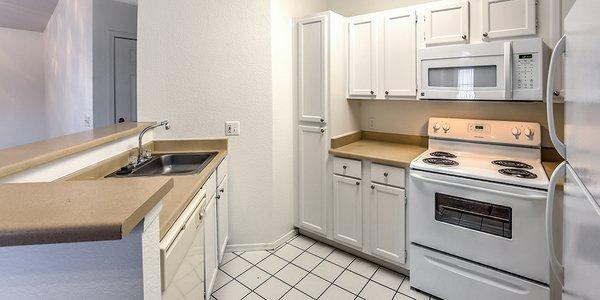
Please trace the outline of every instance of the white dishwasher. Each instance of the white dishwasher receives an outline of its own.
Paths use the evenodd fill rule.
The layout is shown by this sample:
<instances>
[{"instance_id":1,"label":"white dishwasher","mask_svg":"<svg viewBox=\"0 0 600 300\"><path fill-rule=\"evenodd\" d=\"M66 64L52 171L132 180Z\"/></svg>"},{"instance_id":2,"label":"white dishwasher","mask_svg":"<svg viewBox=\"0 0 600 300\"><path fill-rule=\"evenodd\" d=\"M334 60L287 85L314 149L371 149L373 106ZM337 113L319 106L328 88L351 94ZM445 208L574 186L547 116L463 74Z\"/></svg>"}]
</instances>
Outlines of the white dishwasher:
<instances>
[{"instance_id":1,"label":"white dishwasher","mask_svg":"<svg viewBox=\"0 0 600 300\"><path fill-rule=\"evenodd\" d=\"M205 277L204 270L205 266L204 251L204 222L203 218L206 201L206 194L204 190L200 190L161 241L160 246L162 299L204 299L205 287Z\"/></svg>"}]
</instances>

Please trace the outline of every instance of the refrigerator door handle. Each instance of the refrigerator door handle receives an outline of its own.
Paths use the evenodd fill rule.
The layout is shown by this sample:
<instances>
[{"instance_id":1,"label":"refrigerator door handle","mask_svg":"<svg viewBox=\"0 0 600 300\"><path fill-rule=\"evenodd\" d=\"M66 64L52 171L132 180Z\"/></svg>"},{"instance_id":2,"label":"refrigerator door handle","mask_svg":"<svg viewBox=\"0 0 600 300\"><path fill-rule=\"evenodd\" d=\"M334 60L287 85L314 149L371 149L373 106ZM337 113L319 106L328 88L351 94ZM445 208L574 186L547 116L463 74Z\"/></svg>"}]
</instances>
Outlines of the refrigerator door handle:
<instances>
[{"instance_id":1,"label":"refrigerator door handle","mask_svg":"<svg viewBox=\"0 0 600 300\"><path fill-rule=\"evenodd\" d=\"M557 258L554 243L553 224L554 202L556 186L559 181L565 178L565 169L568 162L564 161L554 170L551 176L548 187L547 201L546 206L546 232L548 247L548 253L550 261L551 272L555 274L561 285L564 285L564 268Z\"/></svg>"},{"instance_id":2,"label":"refrigerator door handle","mask_svg":"<svg viewBox=\"0 0 600 300\"><path fill-rule=\"evenodd\" d=\"M548 123L549 134L552 142L557 151L562 157L566 159L566 148L564 143L557 137L555 122L553 104L553 97L555 81L556 64L558 61L560 56L565 53L566 49L566 37L567 36L563 35L556 45L552 53L548 72L546 98L547 117Z\"/></svg>"}]
</instances>

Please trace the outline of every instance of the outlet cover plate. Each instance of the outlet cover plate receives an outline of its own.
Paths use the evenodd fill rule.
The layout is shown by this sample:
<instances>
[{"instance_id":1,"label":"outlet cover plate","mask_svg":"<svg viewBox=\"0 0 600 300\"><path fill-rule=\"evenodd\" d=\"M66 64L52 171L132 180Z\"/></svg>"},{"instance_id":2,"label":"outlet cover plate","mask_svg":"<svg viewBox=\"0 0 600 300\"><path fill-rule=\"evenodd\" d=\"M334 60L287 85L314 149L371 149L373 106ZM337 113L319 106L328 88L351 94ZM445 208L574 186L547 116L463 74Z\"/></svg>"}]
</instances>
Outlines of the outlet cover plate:
<instances>
[{"instance_id":1,"label":"outlet cover plate","mask_svg":"<svg viewBox=\"0 0 600 300\"><path fill-rule=\"evenodd\" d=\"M240 122L238 121L226 121L225 124L225 135L228 136L239 136L240 134Z\"/></svg>"}]
</instances>

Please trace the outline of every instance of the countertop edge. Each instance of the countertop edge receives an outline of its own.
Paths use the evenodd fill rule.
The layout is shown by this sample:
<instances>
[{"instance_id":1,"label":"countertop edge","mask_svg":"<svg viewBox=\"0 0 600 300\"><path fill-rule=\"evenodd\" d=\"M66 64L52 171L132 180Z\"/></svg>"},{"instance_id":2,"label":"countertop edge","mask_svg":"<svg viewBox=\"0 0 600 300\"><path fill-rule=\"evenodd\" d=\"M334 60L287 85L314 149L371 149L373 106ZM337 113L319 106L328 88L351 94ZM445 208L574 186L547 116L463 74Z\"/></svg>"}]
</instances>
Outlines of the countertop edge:
<instances>
[{"instance_id":1,"label":"countertop edge","mask_svg":"<svg viewBox=\"0 0 600 300\"><path fill-rule=\"evenodd\" d=\"M59 143L69 138L76 138L79 136L85 140L76 144L67 146L45 153L27 158L21 159L17 157L17 161L5 165L0 167L0 177L4 177L39 166L46 163L99 146L109 143L128 136L134 135L140 132L147 126L154 122L141 122L139 123L125 123L97 129L90 130L72 134L41 141L6 149L0 150L0 155L4 155L11 156L10 152L18 151L27 147L34 148L38 145L50 143ZM106 133L98 137L90 137L87 141L83 136L98 132L102 133L103 130L109 130L112 126L116 132L112 133ZM123 127L126 125L137 125L134 127L129 127L121 130L117 127Z\"/></svg>"},{"instance_id":2,"label":"countertop edge","mask_svg":"<svg viewBox=\"0 0 600 300\"><path fill-rule=\"evenodd\" d=\"M121 236L124 237L128 235L144 218L174 187L174 181L171 177L161 188L160 188L142 205L135 211L134 211L130 217L123 221L121 228Z\"/></svg>"}]
</instances>

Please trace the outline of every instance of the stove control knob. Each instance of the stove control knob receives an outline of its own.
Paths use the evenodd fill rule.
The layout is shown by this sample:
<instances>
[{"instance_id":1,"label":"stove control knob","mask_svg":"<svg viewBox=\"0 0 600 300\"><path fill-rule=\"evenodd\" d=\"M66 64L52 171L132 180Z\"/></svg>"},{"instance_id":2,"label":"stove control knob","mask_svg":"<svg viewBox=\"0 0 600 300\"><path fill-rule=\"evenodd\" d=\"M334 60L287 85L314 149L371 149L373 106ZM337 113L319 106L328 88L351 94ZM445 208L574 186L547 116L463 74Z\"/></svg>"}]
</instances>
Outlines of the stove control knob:
<instances>
[{"instance_id":1,"label":"stove control knob","mask_svg":"<svg viewBox=\"0 0 600 300\"><path fill-rule=\"evenodd\" d=\"M512 133L516 140L517 139L518 139L521 134L521 132L519 128L518 127L514 127L512 130Z\"/></svg>"},{"instance_id":2,"label":"stove control knob","mask_svg":"<svg viewBox=\"0 0 600 300\"><path fill-rule=\"evenodd\" d=\"M441 127L439 123L435 123L433 126L434 133L435 132L437 132Z\"/></svg>"},{"instance_id":3,"label":"stove control knob","mask_svg":"<svg viewBox=\"0 0 600 300\"><path fill-rule=\"evenodd\" d=\"M534 135L534 131L532 129L528 128L527 128L524 130L524 134L529 140L533 140Z\"/></svg>"},{"instance_id":4,"label":"stove control knob","mask_svg":"<svg viewBox=\"0 0 600 300\"><path fill-rule=\"evenodd\" d=\"M446 123L444 124L443 124L442 128L444 131L444 133L447 133L450 129L450 125Z\"/></svg>"}]
</instances>

